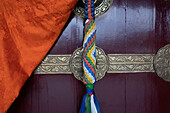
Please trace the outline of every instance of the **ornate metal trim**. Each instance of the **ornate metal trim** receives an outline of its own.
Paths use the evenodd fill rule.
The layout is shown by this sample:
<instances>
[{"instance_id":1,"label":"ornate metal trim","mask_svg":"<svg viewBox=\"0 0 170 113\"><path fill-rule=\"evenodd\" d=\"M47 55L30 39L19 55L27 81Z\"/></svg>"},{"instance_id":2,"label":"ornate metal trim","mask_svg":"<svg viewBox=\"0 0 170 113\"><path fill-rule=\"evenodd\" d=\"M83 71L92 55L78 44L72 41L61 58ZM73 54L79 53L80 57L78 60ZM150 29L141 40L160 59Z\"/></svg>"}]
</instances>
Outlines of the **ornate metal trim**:
<instances>
[{"instance_id":1,"label":"ornate metal trim","mask_svg":"<svg viewBox=\"0 0 170 113\"><path fill-rule=\"evenodd\" d=\"M113 1L114 0L97 0L94 2L95 8L95 17L98 17L105 13L110 7ZM85 14L84 16L84 0L79 0L77 4L74 9L74 11L76 15L77 16L83 18L84 18Z\"/></svg>"},{"instance_id":2,"label":"ornate metal trim","mask_svg":"<svg viewBox=\"0 0 170 113\"><path fill-rule=\"evenodd\" d=\"M69 62L70 60L71 54L67 54L69 55L49 55L44 58L44 59L36 69L34 72L34 74L70 74L72 73L69 66Z\"/></svg>"},{"instance_id":3,"label":"ornate metal trim","mask_svg":"<svg viewBox=\"0 0 170 113\"><path fill-rule=\"evenodd\" d=\"M108 54L107 56L103 55L103 56L98 55L99 59L97 61L98 65L103 65L105 71L106 68L107 69L107 73L127 73L146 72L154 72L153 63L154 54ZM36 74L65 74L78 73L81 69L82 71L81 66L82 68L81 64L82 60L80 59L81 53L77 53L79 50L80 52L79 47L76 51L75 53L74 51L72 58L70 54L66 55L49 55L45 57L45 58L37 68L34 72ZM77 72L73 72L76 71L78 71Z\"/></svg>"},{"instance_id":4,"label":"ornate metal trim","mask_svg":"<svg viewBox=\"0 0 170 113\"><path fill-rule=\"evenodd\" d=\"M96 50L97 68L97 80L99 80L105 76L106 70L108 74L109 73L128 73L147 72L156 72L158 76L162 78L166 81L170 81L170 44L169 44L164 47L158 50L157 54L111 54L105 55L104 51L100 48L98 46ZM73 54L72 56L71 54L65 55L49 55L45 57L45 58L37 68L34 73L35 74L71 74L73 73L75 77L79 80L82 80L82 73L83 75L82 66L82 58L81 60L82 52L82 48L78 48Z\"/></svg>"},{"instance_id":5,"label":"ornate metal trim","mask_svg":"<svg viewBox=\"0 0 170 113\"><path fill-rule=\"evenodd\" d=\"M82 81L83 79L83 70L82 63L83 65L82 57L83 53L83 49L82 47L77 49L76 49L73 54L70 60L70 68L74 75L77 79ZM105 75L106 72L108 68L108 61L107 56L106 56L104 51L101 48L97 47L96 48L96 80L98 80L102 79Z\"/></svg>"},{"instance_id":6,"label":"ornate metal trim","mask_svg":"<svg viewBox=\"0 0 170 113\"><path fill-rule=\"evenodd\" d=\"M109 62L109 68L107 72L108 73L128 73L145 72L154 72L153 65L153 60L154 54L108 54Z\"/></svg>"},{"instance_id":7,"label":"ornate metal trim","mask_svg":"<svg viewBox=\"0 0 170 113\"><path fill-rule=\"evenodd\" d=\"M169 44L165 46L161 48L160 48L155 56L154 61L154 68L158 76L165 80L165 81L169 81L170 83L170 44Z\"/></svg>"}]
</instances>

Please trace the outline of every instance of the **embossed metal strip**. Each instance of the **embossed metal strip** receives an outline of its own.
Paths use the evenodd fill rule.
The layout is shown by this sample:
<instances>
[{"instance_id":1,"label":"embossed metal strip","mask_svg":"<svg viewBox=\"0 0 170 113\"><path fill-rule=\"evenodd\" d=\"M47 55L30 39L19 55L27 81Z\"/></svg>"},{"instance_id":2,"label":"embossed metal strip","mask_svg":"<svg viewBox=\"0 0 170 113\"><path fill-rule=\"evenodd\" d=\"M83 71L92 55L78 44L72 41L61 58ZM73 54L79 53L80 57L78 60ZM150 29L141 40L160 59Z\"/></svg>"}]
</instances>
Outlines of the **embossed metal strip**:
<instances>
[{"instance_id":1,"label":"embossed metal strip","mask_svg":"<svg viewBox=\"0 0 170 113\"><path fill-rule=\"evenodd\" d=\"M145 72L154 72L153 63L153 59L155 55L153 54L108 54L109 65L108 68L109 66L107 73L128 73Z\"/></svg>"},{"instance_id":2,"label":"embossed metal strip","mask_svg":"<svg viewBox=\"0 0 170 113\"><path fill-rule=\"evenodd\" d=\"M145 72L154 72L153 65L153 57L156 55L152 54L108 54L108 68L107 73L128 73ZM48 55L41 63L34 72L34 74L70 74L72 73L70 69L69 63L71 56L71 54L67 54L69 55Z\"/></svg>"},{"instance_id":3,"label":"embossed metal strip","mask_svg":"<svg viewBox=\"0 0 170 113\"><path fill-rule=\"evenodd\" d=\"M45 58L41 63L36 69L34 72L34 74L71 74L72 72L70 70L69 63L71 56L71 54L67 54L69 55L49 55L45 57Z\"/></svg>"}]
</instances>

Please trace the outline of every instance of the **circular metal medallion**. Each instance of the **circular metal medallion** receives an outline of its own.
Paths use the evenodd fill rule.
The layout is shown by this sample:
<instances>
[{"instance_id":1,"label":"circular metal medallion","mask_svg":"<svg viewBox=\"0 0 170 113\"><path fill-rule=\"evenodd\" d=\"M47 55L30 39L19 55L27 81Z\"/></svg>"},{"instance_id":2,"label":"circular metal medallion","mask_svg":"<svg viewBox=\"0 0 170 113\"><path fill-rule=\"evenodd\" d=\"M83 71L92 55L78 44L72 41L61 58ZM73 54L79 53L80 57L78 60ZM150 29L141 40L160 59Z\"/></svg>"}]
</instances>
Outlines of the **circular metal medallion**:
<instances>
[{"instance_id":1,"label":"circular metal medallion","mask_svg":"<svg viewBox=\"0 0 170 113\"><path fill-rule=\"evenodd\" d=\"M82 58L83 54L83 49L82 47L77 49L76 49L73 54L70 60L70 64L69 62L70 68L75 77L76 78L79 80L83 81L83 62ZM107 57L102 49L98 47L96 47L96 79L97 81L103 78L104 77L106 72L108 68L108 61Z\"/></svg>"},{"instance_id":2,"label":"circular metal medallion","mask_svg":"<svg viewBox=\"0 0 170 113\"><path fill-rule=\"evenodd\" d=\"M97 17L105 13L110 7L113 1L114 0L95 0L94 4L95 6L95 17ZM77 16L83 18L84 18L85 14L84 16L84 0L79 0L77 4L74 9L74 11L76 15Z\"/></svg>"},{"instance_id":3,"label":"circular metal medallion","mask_svg":"<svg viewBox=\"0 0 170 113\"><path fill-rule=\"evenodd\" d=\"M159 49L157 53L154 58L154 67L157 74L157 75L166 81L169 81L170 83L170 44L167 45Z\"/></svg>"}]
</instances>

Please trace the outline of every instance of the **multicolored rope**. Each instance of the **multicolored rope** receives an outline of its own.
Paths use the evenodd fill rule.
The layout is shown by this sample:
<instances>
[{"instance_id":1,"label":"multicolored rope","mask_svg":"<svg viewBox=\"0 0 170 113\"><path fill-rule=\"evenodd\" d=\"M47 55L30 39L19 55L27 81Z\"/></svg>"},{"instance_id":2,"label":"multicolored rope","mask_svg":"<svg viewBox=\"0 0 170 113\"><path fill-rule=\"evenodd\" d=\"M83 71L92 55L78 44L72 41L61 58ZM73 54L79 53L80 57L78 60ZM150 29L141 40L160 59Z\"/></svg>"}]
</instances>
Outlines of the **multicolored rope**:
<instances>
[{"instance_id":1,"label":"multicolored rope","mask_svg":"<svg viewBox=\"0 0 170 113\"><path fill-rule=\"evenodd\" d=\"M83 83L85 84L86 88L87 95L86 93L83 99L80 111L80 113L100 113L100 110L98 102L96 98L93 93L94 85L94 84L96 81L96 76L95 78L96 72L96 45L95 47L96 39L96 30L95 15L94 10L95 12L94 4L94 0L85 0L85 21L84 34L83 51L83 71L84 69Z\"/></svg>"}]
</instances>

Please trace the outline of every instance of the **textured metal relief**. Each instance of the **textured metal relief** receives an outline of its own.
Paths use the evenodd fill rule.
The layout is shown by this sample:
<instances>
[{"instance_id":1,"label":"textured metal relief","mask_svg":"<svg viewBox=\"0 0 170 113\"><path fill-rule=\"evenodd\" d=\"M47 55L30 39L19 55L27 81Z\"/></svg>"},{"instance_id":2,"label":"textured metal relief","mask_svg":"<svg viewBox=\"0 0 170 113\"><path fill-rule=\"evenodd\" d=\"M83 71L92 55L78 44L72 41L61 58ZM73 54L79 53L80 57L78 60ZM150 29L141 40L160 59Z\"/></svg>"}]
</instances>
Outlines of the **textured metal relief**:
<instances>
[{"instance_id":1,"label":"textured metal relief","mask_svg":"<svg viewBox=\"0 0 170 113\"><path fill-rule=\"evenodd\" d=\"M158 76L165 80L166 81L170 81L170 44L167 45L159 49L157 53L154 58L154 68Z\"/></svg>"},{"instance_id":2,"label":"textured metal relief","mask_svg":"<svg viewBox=\"0 0 170 113\"><path fill-rule=\"evenodd\" d=\"M158 50L157 54L111 54L105 55L104 51L101 48L97 47L96 50L96 79L99 80L104 77L106 72L109 73L127 73L148 72L156 72L158 76L162 78L166 81L170 81L170 44L169 44L164 47ZM79 80L83 80L82 55L83 50L82 47L76 50L73 54L74 55L67 54L69 55L48 55L41 63L34 72L36 74L69 74L73 73L75 77Z\"/></svg>"},{"instance_id":3,"label":"textured metal relief","mask_svg":"<svg viewBox=\"0 0 170 113\"><path fill-rule=\"evenodd\" d=\"M108 54L109 64L109 68L107 72L110 73L128 73L145 72L154 72L153 65L153 60L154 54Z\"/></svg>"},{"instance_id":4,"label":"textured metal relief","mask_svg":"<svg viewBox=\"0 0 170 113\"><path fill-rule=\"evenodd\" d=\"M36 74L71 74L70 67L69 68L69 63L71 55L48 55L41 63L34 72Z\"/></svg>"},{"instance_id":5,"label":"textured metal relief","mask_svg":"<svg viewBox=\"0 0 170 113\"><path fill-rule=\"evenodd\" d=\"M95 6L95 16L97 17L105 13L110 7L113 1L114 0L95 0L94 4ZM77 16L83 18L84 18L85 14L84 16L84 2L85 4L84 0L79 0L74 10L74 11L76 15Z\"/></svg>"},{"instance_id":6,"label":"textured metal relief","mask_svg":"<svg viewBox=\"0 0 170 113\"><path fill-rule=\"evenodd\" d=\"M154 72L153 63L154 54L111 54L105 55L104 51L101 48L97 47L96 52L96 60L97 65L96 69L97 73L96 75L97 80L98 80L104 77L106 70L107 72L108 73L127 73L146 72ZM75 77L79 80L82 80L83 75L82 64L82 48L78 48L73 54L74 55L48 55L41 63L37 68L34 73L37 74L69 74L73 73Z\"/></svg>"},{"instance_id":7,"label":"textured metal relief","mask_svg":"<svg viewBox=\"0 0 170 113\"><path fill-rule=\"evenodd\" d=\"M78 48L73 54L70 60L70 68L74 75L77 79L82 81L83 79L83 69L82 65L83 63L82 58L83 52L83 48ZM99 80L103 78L104 77L108 67L108 62L107 57L102 49L98 47L96 47L96 79Z\"/></svg>"}]
</instances>

